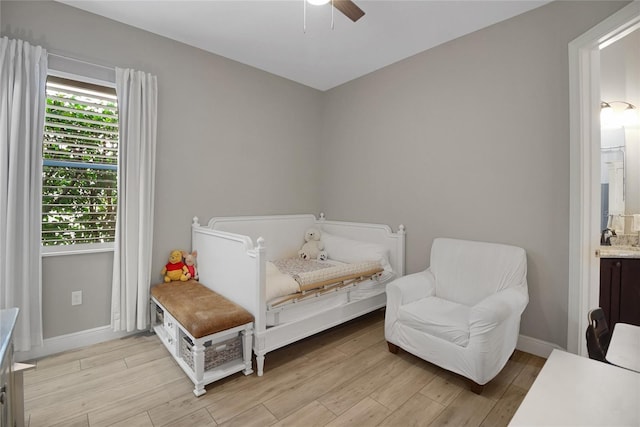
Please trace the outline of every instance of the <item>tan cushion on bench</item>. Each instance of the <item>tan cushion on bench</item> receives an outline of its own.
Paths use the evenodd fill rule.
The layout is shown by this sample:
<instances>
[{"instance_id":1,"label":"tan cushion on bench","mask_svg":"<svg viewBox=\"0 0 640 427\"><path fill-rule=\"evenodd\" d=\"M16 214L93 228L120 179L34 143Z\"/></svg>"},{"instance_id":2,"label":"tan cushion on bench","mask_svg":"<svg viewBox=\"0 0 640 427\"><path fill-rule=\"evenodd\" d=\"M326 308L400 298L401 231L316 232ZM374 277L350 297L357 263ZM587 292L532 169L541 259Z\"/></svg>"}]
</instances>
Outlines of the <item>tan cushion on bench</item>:
<instances>
[{"instance_id":1,"label":"tan cushion on bench","mask_svg":"<svg viewBox=\"0 0 640 427\"><path fill-rule=\"evenodd\" d=\"M173 281L156 285L151 288L151 295L195 338L199 338L248 323L253 322L254 318L249 312L237 304L229 300L196 281L192 280L184 282Z\"/></svg>"}]
</instances>

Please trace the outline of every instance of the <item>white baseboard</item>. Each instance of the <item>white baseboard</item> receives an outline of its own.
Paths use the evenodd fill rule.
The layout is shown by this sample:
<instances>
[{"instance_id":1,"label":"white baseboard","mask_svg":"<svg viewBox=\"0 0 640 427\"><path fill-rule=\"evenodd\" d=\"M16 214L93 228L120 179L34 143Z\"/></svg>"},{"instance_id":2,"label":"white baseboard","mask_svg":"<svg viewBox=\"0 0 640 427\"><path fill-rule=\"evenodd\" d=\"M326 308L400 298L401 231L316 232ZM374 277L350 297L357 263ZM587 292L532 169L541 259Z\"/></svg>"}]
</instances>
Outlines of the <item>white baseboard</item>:
<instances>
[{"instance_id":1,"label":"white baseboard","mask_svg":"<svg viewBox=\"0 0 640 427\"><path fill-rule=\"evenodd\" d=\"M28 361L63 352L80 348L115 339L118 339L141 332L140 331L128 332L114 332L109 325L105 326L61 336L45 339L42 347L33 348L29 351L15 353L15 360L18 362ZM540 357L548 358L554 348L567 351L555 344L520 334L516 348L521 351L536 355Z\"/></svg>"},{"instance_id":2,"label":"white baseboard","mask_svg":"<svg viewBox=\"0 0 640 427\"><path fill-rule=\"evenodd\" d=\"M552 351L555 349L566 351L566 350L555 344L538 339L522 335L519 335L518 341L516 347L518 350L532 354L544 358L548 358Z\"/></svg>"},{"instance_id":3,"label":"white baseboard","mask_svg":"<svg viewBox=\"0 0 640 427\"><path fill-rule=\"evenodd\" d=\"M18 362L28 361L59 353L84 347L107 341L121 338L138 333L141 331L127 332L114 332L110 325L105 326L51 338L45 339L42 347L33 348L29 351L15 352L15 360Z\"/></svg>"}]
</instances>

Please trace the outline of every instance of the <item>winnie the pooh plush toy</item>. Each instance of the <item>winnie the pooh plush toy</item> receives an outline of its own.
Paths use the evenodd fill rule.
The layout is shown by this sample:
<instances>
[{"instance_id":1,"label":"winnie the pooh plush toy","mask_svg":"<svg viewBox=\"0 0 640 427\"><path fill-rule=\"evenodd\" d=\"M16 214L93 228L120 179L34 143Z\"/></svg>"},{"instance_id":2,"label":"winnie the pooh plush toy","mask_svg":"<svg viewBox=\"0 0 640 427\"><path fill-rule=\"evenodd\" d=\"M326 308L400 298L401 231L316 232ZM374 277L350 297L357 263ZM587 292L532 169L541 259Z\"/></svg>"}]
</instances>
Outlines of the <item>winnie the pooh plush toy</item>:
<instances>
[{"instance_id":1,"label":"winnie the pooh plush toy","mask_svg":"<svg viewBox=\"0 0 640 427\"><path fill-rule=\"evenodd\" d=\"M161 274L164 278L164 282L177 281L184 281L188 280L187 274L189 270L182 260L182 256L183 252L179 250L173 250L170 254L169 258L169 262L162 268Z\"/></svg>"},{"instance_id":2,"label":"winnie the pooh plush toy","mask_svg":"<svg viewBox=\"0 0 640 427\"><path fill-rule=\"evenodd\" d=\"M306 260L316 259L321 260L327 260L327 254L324 250L324 244L320 240L320 230L313 228L309 228L305 233L305 240L306 242L298 252L299 257Z\"/></svg>"},{"instance_id":3,"label":"winnie the pooh plush toy","mask_svg":"<svg viewBox=\"0 0 640 427\"><path fill-rule=\"evenodd\" d=\"M188 270L187 275L188 279L198 280L199 279L196 265L197 251L193 251L192 253L185 252L181 253L184 259L184 262Z\"/></svg>"}]
</instances>

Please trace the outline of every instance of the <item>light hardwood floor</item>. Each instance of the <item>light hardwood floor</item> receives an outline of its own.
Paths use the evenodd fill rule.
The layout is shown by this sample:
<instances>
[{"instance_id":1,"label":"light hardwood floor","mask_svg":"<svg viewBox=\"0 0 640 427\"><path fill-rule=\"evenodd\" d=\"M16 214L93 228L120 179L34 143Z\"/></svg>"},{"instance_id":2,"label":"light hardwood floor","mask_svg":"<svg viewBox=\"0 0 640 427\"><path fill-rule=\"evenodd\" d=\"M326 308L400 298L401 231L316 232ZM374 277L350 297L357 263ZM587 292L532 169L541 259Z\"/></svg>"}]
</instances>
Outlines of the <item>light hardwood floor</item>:
<instances>
[{"instance_id":1,"label":"light hardwood floor","mask_svg":"<svg viewBox=\"0 0 640 427\"><path fill-rule=\"evenodd\" d=\"M208 386L206 394L198 398L192 394L193 385L154 335L142 334L36 360L37 368L24 373L26 425L30 427L75 426L216 426L436 426L440 425L501 426L508 423L544 363L545 359L517 351L501 373L485 387L482 395L473 394L464 379L425 362L401 350L397 355L389 353L384 337L384 311L378 311L267 355L264 377L236 374Z\"/></svg>"}]
</instances>

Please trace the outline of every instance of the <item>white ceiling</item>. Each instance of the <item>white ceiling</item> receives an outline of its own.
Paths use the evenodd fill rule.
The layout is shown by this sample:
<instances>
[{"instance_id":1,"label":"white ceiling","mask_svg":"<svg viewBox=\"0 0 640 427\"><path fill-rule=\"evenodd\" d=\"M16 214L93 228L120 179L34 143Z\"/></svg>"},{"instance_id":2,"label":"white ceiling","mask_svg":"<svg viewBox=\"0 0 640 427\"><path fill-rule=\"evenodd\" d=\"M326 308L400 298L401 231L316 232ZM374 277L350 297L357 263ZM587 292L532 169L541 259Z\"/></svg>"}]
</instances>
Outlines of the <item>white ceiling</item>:
<instances>
[{"instance_id":1,"label":"white ceiling","mask_svg":"<svg viewBox=\"0 0 640 427\"><path fill-rule=\"evenodd\" d=\"M201 0L197 1L117 0L57 0L63 3L173 39L312 87L324 91L430 48L540 6L549 1L511 0L492 1L478 0L463 1L453 0L438 1L426 0L354 0L367 14L354 24L338 11L334 11L334 30L331 29L331 5L306 7L306 33L304 29L304 0Z\"/></svg>"}]
</instances>

